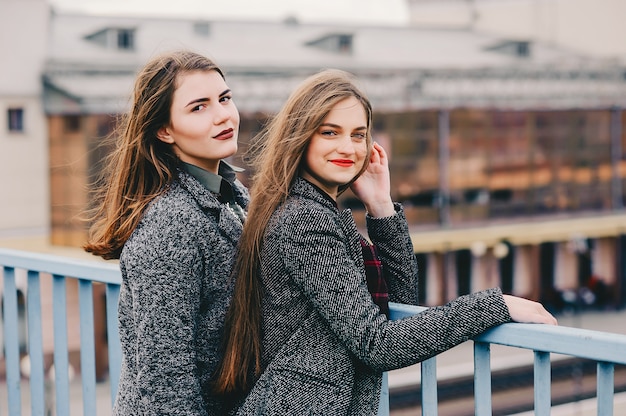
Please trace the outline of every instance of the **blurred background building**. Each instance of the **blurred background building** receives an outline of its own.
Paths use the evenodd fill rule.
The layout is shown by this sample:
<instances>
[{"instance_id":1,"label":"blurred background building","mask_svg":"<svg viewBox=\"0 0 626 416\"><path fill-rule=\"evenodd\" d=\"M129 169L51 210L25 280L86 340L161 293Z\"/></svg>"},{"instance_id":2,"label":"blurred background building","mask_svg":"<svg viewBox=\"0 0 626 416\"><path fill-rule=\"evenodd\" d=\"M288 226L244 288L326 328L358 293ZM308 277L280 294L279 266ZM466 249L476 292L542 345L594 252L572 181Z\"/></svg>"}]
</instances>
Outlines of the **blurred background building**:
<instances>
[{"instance_id":1,"label":"blurred background building","mask_svg":"<svg viewBox=\"0 0 626 416\"><path fill-rule=\"evenodd\" d=\"M464 293L498 285L508 292L541 300L556 311L571 302L596 307L615 307L624 305L626 285L625 159L626 51L622 19L626 14L626 3L619 0L406 0L407 23L398 25L305 22L295 15L273 20L245 20L135 15L99 15L65 11L51 7L45 0L0 0L0 54L4 56L0 79L0 237L44 236L52 247L80 247L86 237L86 225L79 217L90 204L89 190L109 149L101 144L113 133L117 117L126 111L136 70L156 53L173 48L188 48L213 57L224 70L241 114L240 152L233 162L239 165L248 142L303 78L323 68L336 67L356 73L374 103L374 137L390 151L393 197L405 205L422 274L420 295L425 304L438 304ZM360 225L364 224L362 206L348 193L340 203L353 209Z\"/></svg>"}]
</instances>

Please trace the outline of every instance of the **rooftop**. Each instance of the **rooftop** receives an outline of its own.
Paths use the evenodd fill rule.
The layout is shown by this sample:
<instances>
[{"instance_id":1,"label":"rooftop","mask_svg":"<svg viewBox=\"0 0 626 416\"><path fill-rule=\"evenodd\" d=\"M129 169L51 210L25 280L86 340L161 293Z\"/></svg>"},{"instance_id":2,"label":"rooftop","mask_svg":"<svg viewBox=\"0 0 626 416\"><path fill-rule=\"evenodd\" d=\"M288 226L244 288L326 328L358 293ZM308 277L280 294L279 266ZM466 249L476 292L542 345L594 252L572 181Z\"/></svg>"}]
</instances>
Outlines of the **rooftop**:
<instances>
[{"instance_id":1,"label":"rooftop","mask_svg":"<svg viewBox=\"0 0 626 416\"><path fill-rule=\"evenodd\" d=\"M98 16L85 14L53 13L51 17L49 42L44 74L48 87L46 91L46 110L48 114L77 111L75 105L68 105L68 98L78 104L79 111L90 113L124 111L136 70L154 55L165 50L184 48L194 50L211 57L226 71L228 82L237 94L237 102L241 112L274 112L296 84L306 76L323 68L332 67L348 70L360 77L376 109L386 111L457 106L540 107L607 106L626 103L626 81L623 68L615 64L526 39L505 39L464 29L425 28L408 26L375 26L336 24L305 24L289 18L283 22L218 20L127 16Z\"/></svg>"}]
</instances>

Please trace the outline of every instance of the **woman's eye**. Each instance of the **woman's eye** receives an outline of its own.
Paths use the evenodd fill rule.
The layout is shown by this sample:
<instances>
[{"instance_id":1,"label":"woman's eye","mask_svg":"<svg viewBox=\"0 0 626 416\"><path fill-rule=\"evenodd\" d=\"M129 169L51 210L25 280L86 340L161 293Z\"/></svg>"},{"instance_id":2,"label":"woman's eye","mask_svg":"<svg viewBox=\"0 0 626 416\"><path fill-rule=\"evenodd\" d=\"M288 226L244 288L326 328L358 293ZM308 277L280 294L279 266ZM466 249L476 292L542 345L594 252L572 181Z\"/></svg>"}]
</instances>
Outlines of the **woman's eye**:
<instances>
[{"instance_id":1,"label":"woman's eye","mask_svg":"<svg viewBox=\"0 0 626 416\"><path fill-rule=\"evenodd\" d=\"M195 106L191 109L192 112L196 112L201 110L207 107L206 106L205 104L199 104Z\"/></svg>"},{"instance_id":2,"label":"woman's eye","mask_svg":"<svg viewBox=\"0 0 626 416\"><path fill-rule=\"evenodd\" d=\"M321 135L328 136L332 136L336 135L336 132L332 130L324 130L320 132Z\"/></svg>"},{"instance_id":3,"label":"woman's eye","mask_svg":"<svg viewBox=\"0 0 626 416\"><path fill-rule=\"evenodd\" d=\"M220 102L227 102L232 100L232 96L224 96L220 98Z\"/></svg>"},{"instance_id":4,"label":"woman's eye","mask_svg":"<svg viewBox=\"0 0 626 416\"><path fill-rule=\"evenodd\" d=\"M360 140L366 139L367 135L364 133L356 133L352 135L354 136L353 137Z\"/></svg>"}]
</instances>

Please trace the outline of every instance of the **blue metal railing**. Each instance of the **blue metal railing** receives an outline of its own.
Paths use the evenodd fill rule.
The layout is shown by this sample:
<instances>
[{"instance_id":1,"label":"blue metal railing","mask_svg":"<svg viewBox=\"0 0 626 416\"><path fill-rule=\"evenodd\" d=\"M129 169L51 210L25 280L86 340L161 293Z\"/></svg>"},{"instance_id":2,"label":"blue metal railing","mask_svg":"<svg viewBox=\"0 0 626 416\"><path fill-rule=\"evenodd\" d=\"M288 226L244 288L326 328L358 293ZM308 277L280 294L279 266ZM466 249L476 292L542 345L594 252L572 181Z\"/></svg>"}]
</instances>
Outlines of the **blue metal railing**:
<instances>
[{"instance_id":1,"label":"blue metal railing","mask_svg":"<svg viewBox=\"0 0 626 416\"><path fill-rule=\"evenodd\" d=\"M25 270L27 275L26 295L28 350L30 361L30 375L29 379L31 415L44 415L46 407L42 332L41 279L52 278L54 358L55 414L61 416L70 414L66 283L68 279L78 279L80 326L80 354L83 415L97 415L95 362L93 284L106 284L106 312L111 406L115 397L119 375L121 356L117 327L117 303L121 278L118 266L106 263L78 261L70 258L0 248L0 264L2 271L3 332L6 369L6 384L9 416L21 416L20 335L16 270ZM550 352L597 361L597 389L598 415L613 415L614 371L616 364L626 365L626 335L622 335L564 327L510 323L491 329L474 340L475 415L491 415L491 387L490 344L496 344L521 348L534 351L534 398L536 415L549 415L551 406L550 387ZM436 357L422 362L420 382L422 415L437 415L437 380ZM391 318L396 319L419 313L426 308L406 305L391 304ZM389 391L385 375L379 415L389 415Z\"/></svg>"},{"instance_id":2,"label":"blue metal railing","mask_svg":"<svg viewBox=\"0 0 626 416\"><path fill-rule=\"evenodd\" d=\"M536 416L550 415L551 403L550 389L551 379L550 354L554 353L597 361L597 415L602 416L613 416L614 380L615 364L626 365L626 335L559 326L508 323L491 329L474 339L474 390L475 416L492 415L490 353L490 345L495 344L534 351L534 411ZM429 415L437 415L437 397L436 356L421 363L421 380L422 414ZM397 319L419 313L426 308L407 305L396 304L392 306L391 319Z\"/></svg>"},{"instance_id":3,"label":"blue metal railing","mask_svg":"<svg viewBox=\"0 0 626 416\"><path fill-rule=\"evenodd\" d=\"M2 267L3 285L2 295L7 399L9 416L18 416L22 414L18 304L18 290L16 282L16 269L27 270L26 306L27 310L28 354L30 363L29 378L31 415L47 415L46 408L44 354L42 330L41 281L46 278L52 279L53 351L54 369L55 415L69 415L70 398L69 377L70 370L68 345L66 279L77 279L79 289L80 337L80 361L83 403L83 415L96 415L96 388L94 330L93 284L106 284L106 313L111 404L115 398L121 363L121 355L117 327L117 305L121 277L118 265L96 262L83 262L70 258L5 249L0 249L0 263Z\"/></svg>"}]
</instances>

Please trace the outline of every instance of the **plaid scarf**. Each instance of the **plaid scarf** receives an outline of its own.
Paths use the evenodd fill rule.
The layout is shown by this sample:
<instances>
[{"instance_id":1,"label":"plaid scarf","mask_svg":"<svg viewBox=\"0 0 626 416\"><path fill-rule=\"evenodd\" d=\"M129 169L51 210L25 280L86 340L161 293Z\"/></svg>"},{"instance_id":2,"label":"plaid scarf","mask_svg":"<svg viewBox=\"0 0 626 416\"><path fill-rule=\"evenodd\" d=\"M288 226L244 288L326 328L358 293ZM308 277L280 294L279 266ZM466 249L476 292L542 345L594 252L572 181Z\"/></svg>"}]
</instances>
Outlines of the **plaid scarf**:
<instances>
[{"instance_id":1,"label":"plaid scarf","mask_svg":"<svg viewBox=\"0 0 626 416\"><path fill-rule=\"evenodd\" d=\"M368 289L371 294L374 303L378 305L382 313L389 317L389 308L388 304L389 300L387 285L382 273L382 264L379 258L375 245L371 244L362 237L360 239L365 267Z\"/></svg>"}]
</instances>

